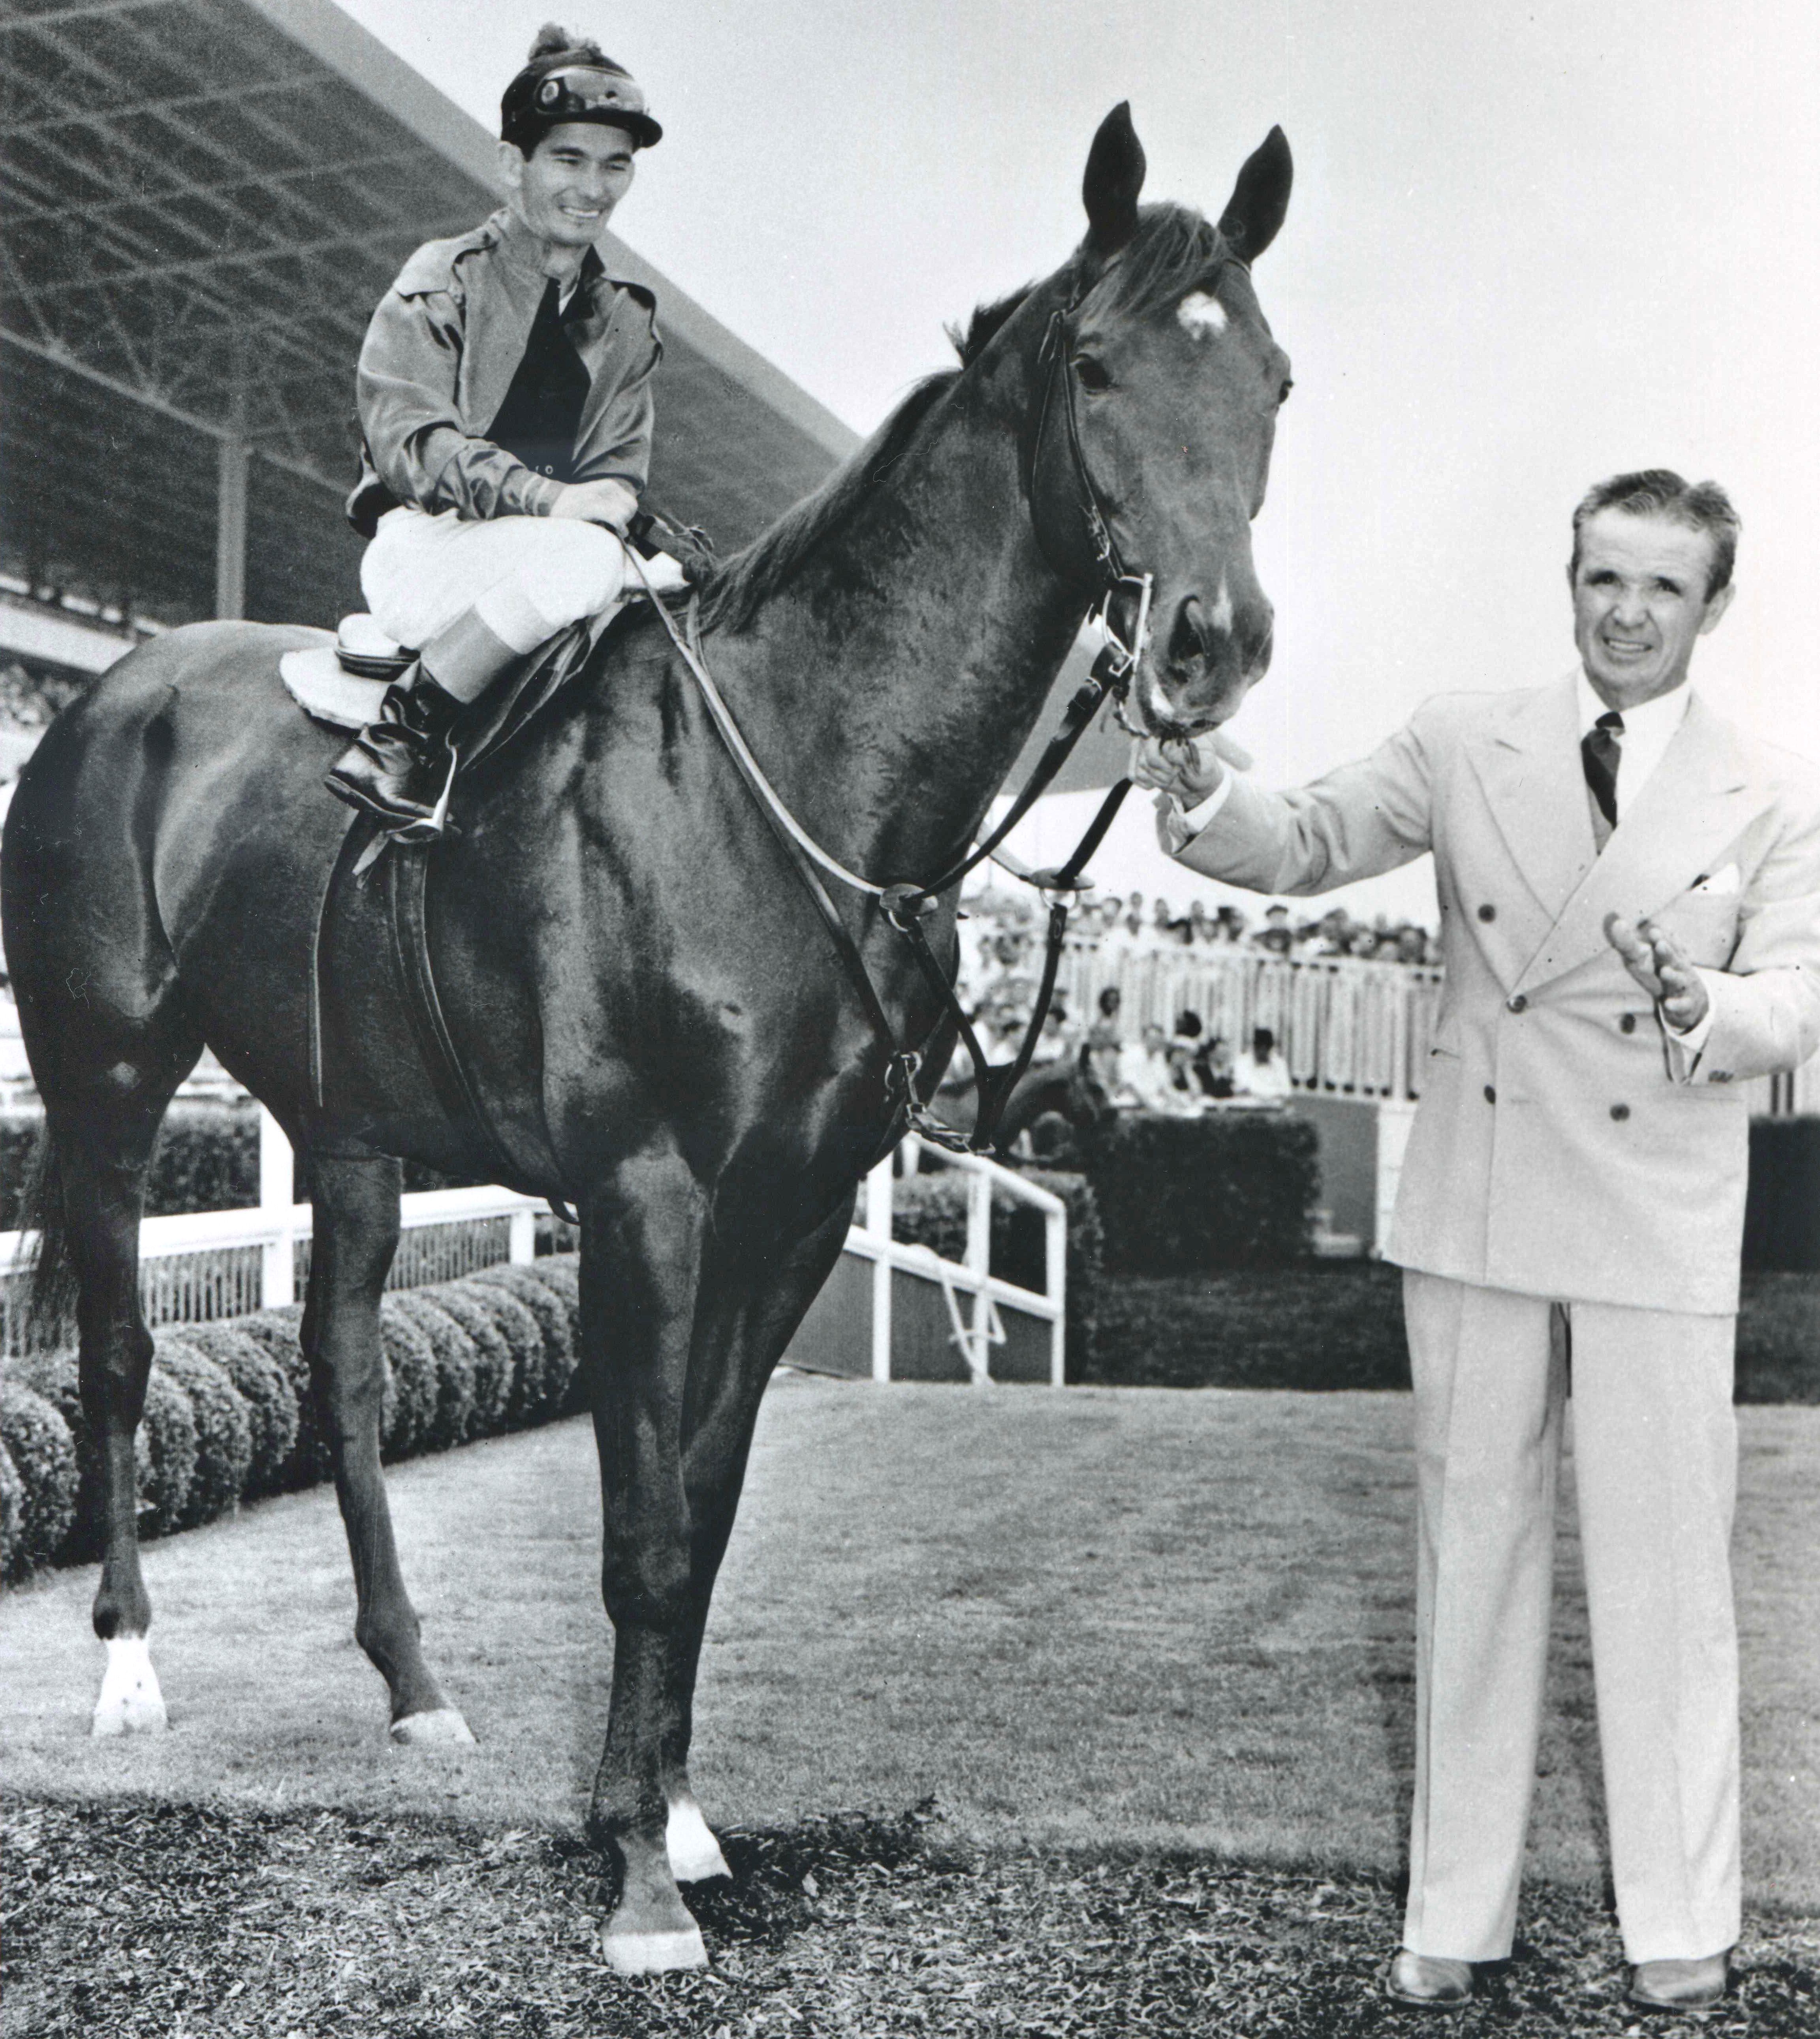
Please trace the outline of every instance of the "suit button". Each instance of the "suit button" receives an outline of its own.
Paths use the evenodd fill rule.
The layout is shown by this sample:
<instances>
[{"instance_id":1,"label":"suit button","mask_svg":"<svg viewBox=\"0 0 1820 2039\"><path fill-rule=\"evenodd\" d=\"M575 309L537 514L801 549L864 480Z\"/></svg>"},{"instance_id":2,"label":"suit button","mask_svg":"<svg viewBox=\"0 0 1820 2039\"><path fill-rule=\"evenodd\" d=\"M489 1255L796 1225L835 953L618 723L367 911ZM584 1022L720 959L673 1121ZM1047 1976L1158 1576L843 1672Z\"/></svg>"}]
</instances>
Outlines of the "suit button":
<instances>
[{"instance_id":1,"label":"suit button","mask_svg":"<svg viewBox=\"0 0 1820 2039\"><path fill-rule=\"evenodd\" d=\"M1527 1009L1528 1001L1526 996L1520 993L1511 997L1507 1002L1507 1009L1512 1014L1520 1015Z\"/></svg>"},{"instance_id":2,"label":"suit button","mask_svg":"<svg viewBox=\"0 0 1820 2039\"><path fill-rule=\"evenodd\" d=\"M1496 918L1496 909L1494 905L1488 902L1481 905L1477 909L1477 917L1481 922L1490 923Z\"/></svg>"},{"instance_id":3,"label":"suit button","mask_svg":"<svg viewBox=\"0 0 1820 2039\"><path fill-rule=\"evenodd\" d=\"M1610 1109L1610 1116L1613 1121L1621 1122L1627 1120L1632 1114L1628 1103L1618 1103L1612 1105Z\"/></svg>"},{"instance_id":4,"label":"suit button","mask_svg":"<svg viewBox=\"0 0 1820 2039\"><path fill-rule=\"evenodd\" d=\"M1621 1017L1619 1025L1621 1031L1626 1035L1631 1035L1635 1032L1636 1025L1636 1016L1632 1012L1626 1012Z\"/></svg>"},{"instance_id":5,"label":"suit button","mask_svg":"<svg viewBox=\"0 0 1820 2039\"><path fill-rule=\"evenodd\" d=\"M1485 1101L1489 1104L1495 1104L1496 1099L1496 1093L1494 1087L1488 1084L1484 1086L1483 1093Z\"/></svg>"}]
</instances>

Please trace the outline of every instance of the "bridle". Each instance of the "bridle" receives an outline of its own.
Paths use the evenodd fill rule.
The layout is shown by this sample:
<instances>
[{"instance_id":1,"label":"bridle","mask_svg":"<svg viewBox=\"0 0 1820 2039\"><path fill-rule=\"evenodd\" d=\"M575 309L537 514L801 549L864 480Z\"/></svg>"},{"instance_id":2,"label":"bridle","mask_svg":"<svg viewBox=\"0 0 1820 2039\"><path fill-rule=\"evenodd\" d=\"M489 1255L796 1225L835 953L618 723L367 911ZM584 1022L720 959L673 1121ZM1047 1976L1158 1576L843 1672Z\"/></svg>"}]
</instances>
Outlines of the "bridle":
<instances>
[{"instance_id":1,"label":"bridle","mask_svg":"<svg viewBox=\"0 0 1820 2039\"><path fill-rule=\"evenodd\" d=\"M923 883L880 884L850 870L817 843L792 814L754 757L707 666L700 641L699 597L692 594L682 628L649 583L635 549L627 553L677 651L697 683L716 731L822 918L873 1028L889 1048L885 1088L893 1112L882 1152L908 1129L952 1152L989 1152L1011 1092L1029 1068L1052 999L1070 909L1091 883L1082 876L1132 787L1128 777L1113 785L1073 852L1061 867L1030 871L1003 852L1002 844L1056 777L1087 726L1109 697L1123 704L1147 648L1154 575L1128 565L1082 446L1071 340L1079 297L1052 312L1037 357L1046 365L1043 391L1024 474L1037 542L1052 568L1067 579L1087 580L1099 590L1094 609L1105 642L1029 778L992 833L937 877ZM1044 963L1035 1004L1016 1056L1006 1065L989 1065L973 1025L927 940L924 924L947 893L988 857L1039 891L1049 910ZM823 883L823 874L878 902L885 917L904 938L938 1005L938 1016L919 1047L901 1044L859 950ZM915 1088L931 1042L951 1020L973 1064L978 1109L970 1137L939 1122ZM1045 530L1045 503L1057 473L1054 420L1061 419L1060 487L1079 521L1075 538ZM1135 609L1129 636L1121 635L1113 613L1120 595L1129 593Z\"/></svg>"}]
</instances>

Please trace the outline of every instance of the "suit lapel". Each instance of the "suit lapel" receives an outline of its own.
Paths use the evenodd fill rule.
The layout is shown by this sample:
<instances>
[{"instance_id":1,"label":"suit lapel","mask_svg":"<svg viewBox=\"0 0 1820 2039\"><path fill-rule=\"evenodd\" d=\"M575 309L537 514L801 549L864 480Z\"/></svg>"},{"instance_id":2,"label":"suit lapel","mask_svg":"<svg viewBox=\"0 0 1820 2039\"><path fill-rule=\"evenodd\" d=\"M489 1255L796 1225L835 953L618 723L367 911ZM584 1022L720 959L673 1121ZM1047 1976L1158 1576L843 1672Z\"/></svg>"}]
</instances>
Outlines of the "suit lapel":
<instances>
[{"instance_id":1,"label":"suit lapel","mask_svg":"<svg viewBox=\"0 0 1820 2039\"><path fill-rule=\"evenodd\" d=\"M1526 992L1567 973L1607 948L1604 921L1613 912L1633 919L1657 912L1692 885L1708 866L1712 852L1737 837L1750 818L1751 807L1746 767L1727 725L1694 697L1684 722L1629 812L1623 814L1605 849L1576 887L1515 988ZM1579 770L1575 735L1569 735L1575 776Z\"/></svg>"},{"instance_id":2,"label":"suit lapel","mask_svg":"<svg viewBox=\"0 0 1820 2039\"><path fill-rule=\"evenodd\" d=\"M1551 925L1594 866L1595 848L1578 747L1578 710L1572 678L1522 696L1501 721L1495 719L1465 746L1494 820L1518 871Z\"/></svg>"}]
</instances>

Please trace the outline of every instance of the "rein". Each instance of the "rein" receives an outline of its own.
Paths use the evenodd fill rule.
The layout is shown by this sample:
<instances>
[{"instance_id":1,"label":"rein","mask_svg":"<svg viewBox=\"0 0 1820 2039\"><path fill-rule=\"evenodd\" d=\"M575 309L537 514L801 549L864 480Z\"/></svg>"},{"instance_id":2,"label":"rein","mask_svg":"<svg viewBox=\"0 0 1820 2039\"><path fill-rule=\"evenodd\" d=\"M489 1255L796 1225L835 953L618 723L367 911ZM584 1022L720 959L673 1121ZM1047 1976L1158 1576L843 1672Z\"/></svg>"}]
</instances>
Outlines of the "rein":
<instances>
[{"instance_id":1,"label":"rein","mask_svg":"<svg viewBox=\"0 0 1820 2039\"><path fill-rule=\"evenodd\" d=\"M1107 697L1124 698L1146 647L1154 578L1127 569L1085 458L1068 365L1068 314L1060 308L1052 313L1037 356L1048 365L1029 468L1033 511L1051 418L1059 411L1099 598L1096 609L1107 640L1032 773L996 828L946 870L925 884L880 884L850 870L817 843L794 818L753 754L708 669L700 645L698 597L690 598L684 632L649 582L635 549L628 556L673 644L697 684L717 733L823 920L873 1027L890 1050L885 1088L895 1119L948 1152L989 1152L1011 1094L1028 1069L1052 1000L1070 910L1090 883L1081 876L1132 787L1128 777L1113 784L1071 856L1059 868L1031 871L1002 853L1000 845L1052 781ZM1049 909L1043 969L1032 1014L1013 1061L997 1068L988 1064L973 1027L928 941L923 924L946 893L988 857L1041 894ZM885 917L905 940L940 1008L921 1048L902 1046L859 950L824 884L822 874L878 902ZM973 1062L978 1107L971 1137L939 1122L918 1095L915 1085L931 1040L951 1020ZM1112 602L1123 591L1136 598L1136 618L1128 640L1120 637L1112 618ZM1038 524L1038 541L1053 566L1071 578L1080 573L1079 563L1056 559Z\"/></svg>"}]
</instances>

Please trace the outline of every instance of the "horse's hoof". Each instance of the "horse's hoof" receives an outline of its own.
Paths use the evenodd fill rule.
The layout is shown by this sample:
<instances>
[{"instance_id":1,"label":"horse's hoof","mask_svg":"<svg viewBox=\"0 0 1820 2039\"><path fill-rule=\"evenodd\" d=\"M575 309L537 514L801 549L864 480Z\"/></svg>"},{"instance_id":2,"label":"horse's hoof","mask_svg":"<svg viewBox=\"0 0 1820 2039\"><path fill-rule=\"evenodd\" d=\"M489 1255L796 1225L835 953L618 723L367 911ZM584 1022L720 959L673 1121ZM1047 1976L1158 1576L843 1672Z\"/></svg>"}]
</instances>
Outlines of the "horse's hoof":
<instances>
[{"instance_id":1,"label":"horse's hoof","mask_svg":"<svg viewBox=\"0 0 1820 2039\"><path fill-rule=\"evenodd\" d=\"M168 1714L144 1637L108 1638L106 1642L107 1664L92 1721L92 1734L100 1738L132 1733L163 1732L168 1726Z\"/></svg>"},{"instance_id":2,"label":"horse's hoof","mask_svg":"<svg viewBox=\"0 0 1820 2039\"><path fill-rule=\"evenodd\" d=\"M665 1836L666 1851L672 1874L679 1883L699 1881L731 1874L719 1845L697 1803L692 1797L673 1801L669 1807Z\"/></svg>"},{"instance_id":3,"label":"horse's hoof","mask_svg":"<svg viewBox=\"0 0 1820 2039\"><path fill-rule=\"evenodd\" d=\"M658 1931L618 1931L610 1922L601 1935L601 1950L607 1964L621 1976L635 1976L707 1967L707 1954L699 1927L692 1924L686 1930Z\"/></svg>"},{"instance_id":4,"label":"horse's hoof","mask_svg":"<svg viewBox=\"0 0 1820 2039\"><path fill-rule=\"evenodd\" d=\"M413 1746L467 1747L475 1745L476 1739L460 1711L450 1706L408 1714L391 1723L390 1735L394 1742Z\"/></svg>"}]
</instances>

